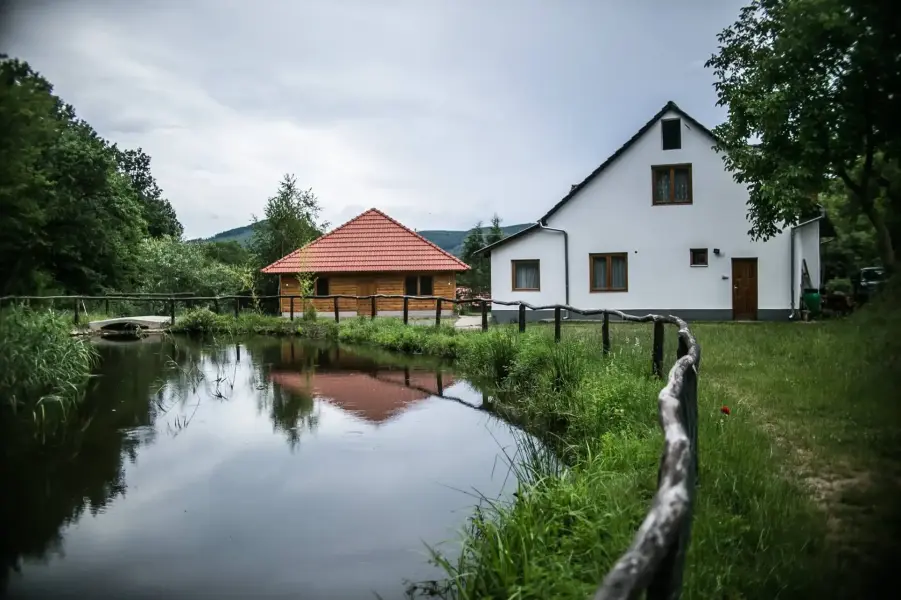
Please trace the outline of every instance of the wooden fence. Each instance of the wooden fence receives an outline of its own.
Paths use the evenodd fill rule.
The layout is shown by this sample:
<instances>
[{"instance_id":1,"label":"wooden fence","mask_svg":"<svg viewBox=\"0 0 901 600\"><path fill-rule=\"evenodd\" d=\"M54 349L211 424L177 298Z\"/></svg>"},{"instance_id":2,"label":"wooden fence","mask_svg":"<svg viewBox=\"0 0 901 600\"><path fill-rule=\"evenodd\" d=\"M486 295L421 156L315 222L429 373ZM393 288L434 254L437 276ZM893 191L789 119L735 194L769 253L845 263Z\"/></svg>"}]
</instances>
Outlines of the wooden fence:
<instances>
[{"instance_id":1,"label":"wooden fence","mask_svg":"<svg viewBox=\"0 0 901 600\"><path fill-rule=\"evenodd\" d=\"M435 325L440 327L442 305L478 305L481 312L481 330L488 331L490 305L518 306L518 331L526 331L526 311L554 310L554 334L556 342L561 339L562 311L582 316L598 316L602 318L602 352L610 353L610 318L614 317L627 322L653 324L651 367L656 376L663 378L665 325L677 327L678 345L675 361L658 396L659 422L664 435L664 444L658 471L658 486L650 508L628 549L618 559L596 591L594 600L633 600L645 591L647 600L673 600L680 596L686 554L690 538L694 500L698 479L698 446L697 429L698 371L700 364L700 348L686 322L674 316L648 315L636 316L609 309L582 309L560 304L537 306L517 301L448 298L436 296L376 295L278 296L218 296L123 294L100 296L0 296L0 303L40 301L70 303L74 311L74 323L79 324L81 305L86 301L149 301L166 303L173 324L178 302L190 307L202 302L219 312L224 303L229 303L237 318L242 308L260 300L277 299L280 309L282 299L289 299L289 319L295 318L295 302L300 301L298 308L302 310L303 301L312 298L334 300L334 320L340 322L339 299L370 300L370 319L378 316L377 299L403 299L403 323L409 323L409 298L432 300L436 302Z\"/></svg>"}]
</instances>

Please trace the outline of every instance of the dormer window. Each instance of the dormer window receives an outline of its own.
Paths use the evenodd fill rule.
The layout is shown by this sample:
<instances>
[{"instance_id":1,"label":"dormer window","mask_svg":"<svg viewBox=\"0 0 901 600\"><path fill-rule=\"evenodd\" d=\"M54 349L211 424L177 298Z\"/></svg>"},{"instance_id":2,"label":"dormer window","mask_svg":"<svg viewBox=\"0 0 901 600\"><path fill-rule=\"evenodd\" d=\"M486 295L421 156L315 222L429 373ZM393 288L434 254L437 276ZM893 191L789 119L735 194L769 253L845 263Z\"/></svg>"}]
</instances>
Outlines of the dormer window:
<instances>
[{"instance_id":1,"label":"dormer window","mask_svg":"<svg viewBox=\"0 0 901 600\"><path fill-rule=\"evenodd\" d=\"M681 149L681 119L666 119L661 121L662 145L662 150L672 150Z\"/></svg>"}]
</instances>

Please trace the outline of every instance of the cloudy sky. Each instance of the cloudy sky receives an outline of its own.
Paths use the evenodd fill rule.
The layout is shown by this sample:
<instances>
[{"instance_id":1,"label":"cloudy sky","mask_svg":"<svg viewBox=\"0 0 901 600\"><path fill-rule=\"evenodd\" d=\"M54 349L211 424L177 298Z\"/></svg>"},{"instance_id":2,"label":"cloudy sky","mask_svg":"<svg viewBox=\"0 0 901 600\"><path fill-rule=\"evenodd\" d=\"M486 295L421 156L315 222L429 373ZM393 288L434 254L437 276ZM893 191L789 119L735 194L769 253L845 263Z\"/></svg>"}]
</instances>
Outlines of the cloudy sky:
<instances>
[{"instance_id":1,"label":"cloudy sky","mask_svg":"<svg viewBox=\"0 0 901 600\"><path fill-rule=\"evenodd\" d=\"M467 228L497 212L506 224L535 220L619 146L670 99L709 127L721 122L726 112L716 106L711 74L702 64L716 48L716 33L736 19L742 0L252 0L15 0L3 8L0 50L31 62L102 136L127 147L141 146L151 155L153 172L192 238L247 224L276 190L282 174L289 172L319 196L325 219L336 225L371 207L377 207L416 229Z\"/></svg>"}]
</instances>

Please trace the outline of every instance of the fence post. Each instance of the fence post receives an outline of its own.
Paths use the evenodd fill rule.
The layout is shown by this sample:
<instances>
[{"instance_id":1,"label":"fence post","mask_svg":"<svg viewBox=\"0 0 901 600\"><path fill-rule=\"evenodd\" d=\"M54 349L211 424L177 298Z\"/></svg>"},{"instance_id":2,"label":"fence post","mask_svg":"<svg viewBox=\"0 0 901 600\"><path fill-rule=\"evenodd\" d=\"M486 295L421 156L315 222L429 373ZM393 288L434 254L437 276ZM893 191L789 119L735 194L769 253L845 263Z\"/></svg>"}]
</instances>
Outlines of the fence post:
<instances>
[{"instance_id":1,"label":"fence post","mask_svg":"<svg viewBox=\"0 0 901 600\"><path fill-rule=\"evenodd\" d=\"M609 314L605 312L603 316L602 332L602 336L603 354L605 355L609 354L611 345L610 341L609 322Z\"/></svg>"},{"instance_id":2,"label":"fence post","mask_svg":"<svg viewBox=\"0 0 901 600\"><path fill-rule=\"evenodd\" d=\"M220 309L219 302L218 298L216 298L213 305L214 307L214 312L219 315ZM192 307L193 305L193 299L192 302Z\"/></svg>"},{"instance_id":3,"label":"fence post","mask_svg":"<svg viewBox=\"0 0 901 600\"><path fill-rule=\"evenodd\" d=\"M408 325L409 309L409 298L406 296L404 296L403 301L403 321L404 325Z\"/></svg>"},{"instance_id":4,"label":"fence post","mask_svg":"<svg viewBox=\"0 0 901 600\"><path fill-rule=\"evenodd\" d=\"M659 378L663 378L663 369L662 364L663 358L664 336L664 322L660 320L654 320L653 340L652 373Z\"/></svg>"},{"instance_id":5,"label":"fence post","mask_svg":"<svg viewBox=\"0 0 901 600\"><path fill-rule=\"evenodd\" d=\"M559 342L561 338L561 307L557 306L554 310L555 338L555 342Z\"/></svg>"},{"instance_id":6,"label":"fence post","mask_svg":"<svg viewBox=\"0 0 901 600\"><path fill-rule=\"evenodd\" d=\"M175 311L176 313L175 304L175 300L174 298L170 298L170 323L173 327L175 323Z\"/></svg>"},{"instance_id":7,"label":"fence post","mask_svg":"<svg viewBox=\"0 0 901 600\"><path fill-rule=\"evenodd\" d=\"M521 333L525 332L526 326L526 308L523 304L519 304L519 332Z\"/></svg>"},{"instance_id":8,"label":"fence post","mask_svg":"<svg viewBox=\"0 0 901 600\"><path fill-rule=\"evenodd\" d=\"M682 337L684 336L678 335L677 359L684 357L688 354L688 346L687 341Z\"/></svg>"},{"instance_id":9,"label":"fence post","mask_svg":"<svg viewBox=\"0 0 901 600\"><path fill-rule=\"evenodd\" d=\"M240 301L239 297L236 296L234 299L234 316L236 319L239 317L240 307Z\"/></svg>"},{"instance_id":10,"label":"fence post","mask_svg":"<svg viewBox=\"0 0 901 600\"><path fill-rule=\"evenodd\" d=\"M481 325L482 331L488 331L488 303L486 300L482 300L481 305Z\"/></svg>"},{"instance_id":11,"label":"fence post","mask_svg":"<svg viewBox=\"0 0 901 600\"><path fill-rule=\"evenodd\" d=\"M294 303L295 297L290 295L289 300L289 315L290 321L294 321ZM281 312L280 309L279 312Z\"/></svg>"},{"instance_id":12,"label":"fence post","mask_svg":"<svg viewBox=\"0 0 901 600\"><path fill-rule=\"evenodd\" d=\"M439 396L443 396L444 394L443 376L440 370L436 374L437 391Z\"/></svg>"},{"instance_id":13,"label":"fence post","mask_svg":"<svg viewBox=\"0 0 901 600\"><path fill-rule=\"evenodd\" d=\"M76 326L79 324L79 301L78 297L75 297L74 302L74 314L73 321Z\"/></svg>"},{"instance_id":14,"label":"fence post","mask_svg":"<svg viewBox=\"0 0 901 600\"><path fill-rule=\"evenodd\" d=\"M375 319L377 312L377 300L374 294L371 298L371 319Z\"/></svg>"},{"instance_id":15,"label":"fence post","mask_svg":"<svg viewBox=\"0 0 901 600\"><path fill-rule=\"evenodd\" d=\"M333 300L334 314L335 322L338 323L340 322L339 309L339 298L336 296Z\"/></svg>"},{"instance_id":16,"label":"fence post","mask_svg":"<svg viewBox=\"0 0 901 600\"><path fill-rule=\"evenodd\" d=\"M110 314L110 302L108 298L106 298L105 301L105 313L108 317Z\"/></svg>"},{"instance_id":17,"label":"fence post","mask_svg":"<svg viewBox=\"0 0 901 600\"><path fill-rule=\"evenodd\" d=\"M441 311L442 301L439 297L436 301L436 327L440 327L441 315Z\"/></svg>"}]
</instances>

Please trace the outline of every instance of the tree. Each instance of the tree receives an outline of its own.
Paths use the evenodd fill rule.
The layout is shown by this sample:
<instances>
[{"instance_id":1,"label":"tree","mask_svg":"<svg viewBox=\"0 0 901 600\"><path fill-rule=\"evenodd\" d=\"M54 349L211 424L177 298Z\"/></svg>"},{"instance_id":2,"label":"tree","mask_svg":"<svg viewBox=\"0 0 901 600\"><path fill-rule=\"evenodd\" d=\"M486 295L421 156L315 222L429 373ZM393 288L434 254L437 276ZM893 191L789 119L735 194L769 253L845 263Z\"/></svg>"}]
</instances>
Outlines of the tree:
<instances>
[{"instance_id":1,"label":"tree","mask_svg":"<svg viewBox=\"0 0 901 600\"><path fill-rule=\"evenodd\" d=\"M719 35L720 49L707 63L717 76L718 103L729 107L728 121L715 128L717 147L737 181L750 187L749 216L752 237L767 239L811 210L817 194L831 177L841 181L849 193L851 209L865 216L876 234L884 267L894 268L896 247L901 243L899 232L890 230L901 214L901 187L887 174L897 168L901 150L893 103L901 89L901 39L897 32L898 17L891 12L890 3L874 0L755 0L741 10L739 19ZM748 143L758 137L760 144Z\"/></svg>"},{"instance_id":2,"label":"tree","mask_svg":"<svg viewBox=\"0 0 901 600\"><path fill-rule=\"evenodd\" d=\"M470 288L477 293L490 289L490 276L487 262L484 256L475 253L486 245L483 228L480 220L468 233L464 240L461 253L462 260L470 266L470 270L461 275L460 283Z\"/></svg>"},{"instance_id":3,"label":"tree","mask_svg":"<svg viewBox=\"0 0 901 600\"><path fill-rule=\"evenodd\" d=\"M503 239L504 235L501 225L501 220L496 212L492 217L491 221L491 225L485 239L485 244L490 245L498 242Z\"/></svg>"},{"instance_id":4,"label":"tree","mask_svg":"<svg viewBox=\"0 0 901 600\"><path fill-rule=\"evenodd\" d=\"M280 183L278 191L275 196L268 199L264 212L266 217L263 221L254 217L253 232L250 244L250 248L258 270L283 257L320 236L328 223L317 223L321 209L318 199L311 189L303 190L298 189L294 175L286 174ZM263 280L262 287L265 294L276 290L277 282L270 278Z\"/></svg>"},{"instance_id":5,"label":"tree","mask_svg":"<svg viewBox=\"0 0 901 600\"><path fill-rule=\"evenodd\" d=\"M171 236L179 239L183 233L183 227L177 218L176 214L169 201L162 196L162 192L150 170L150 158L140 147L136 150L121 150L113 146L119 168L128 178L143 207L143 216L147 226L148 234L153 237Z\"/></svg>"},{"instance_id":6,"label":"tree","mask_svg":"<svg viewBox=\"0 0 901 600\"><path fill-rule=\"evenodd\" d=\"M135 258L140 275L137 284L138 291L150 293L189 292L202 296L210 296L236 294L246 291L248 281L247 277L248 265L241 266L229 265L209 258L201 244L186 243L168 236L158 238L145 237Z\"/></svg>"},{"instance_id":7,"label":"tree","mask_svg":"<svg viewBox=\"0 0 901 600\"><path fill-rule=\"evenodd\" d=\"M235 266L243 266L248 265L251 261L251 253L242 245L239 242L232 240L226 241L208 241L199 243L201 249L209 259L228 265Z\"/></svg>"}]
</instances>

